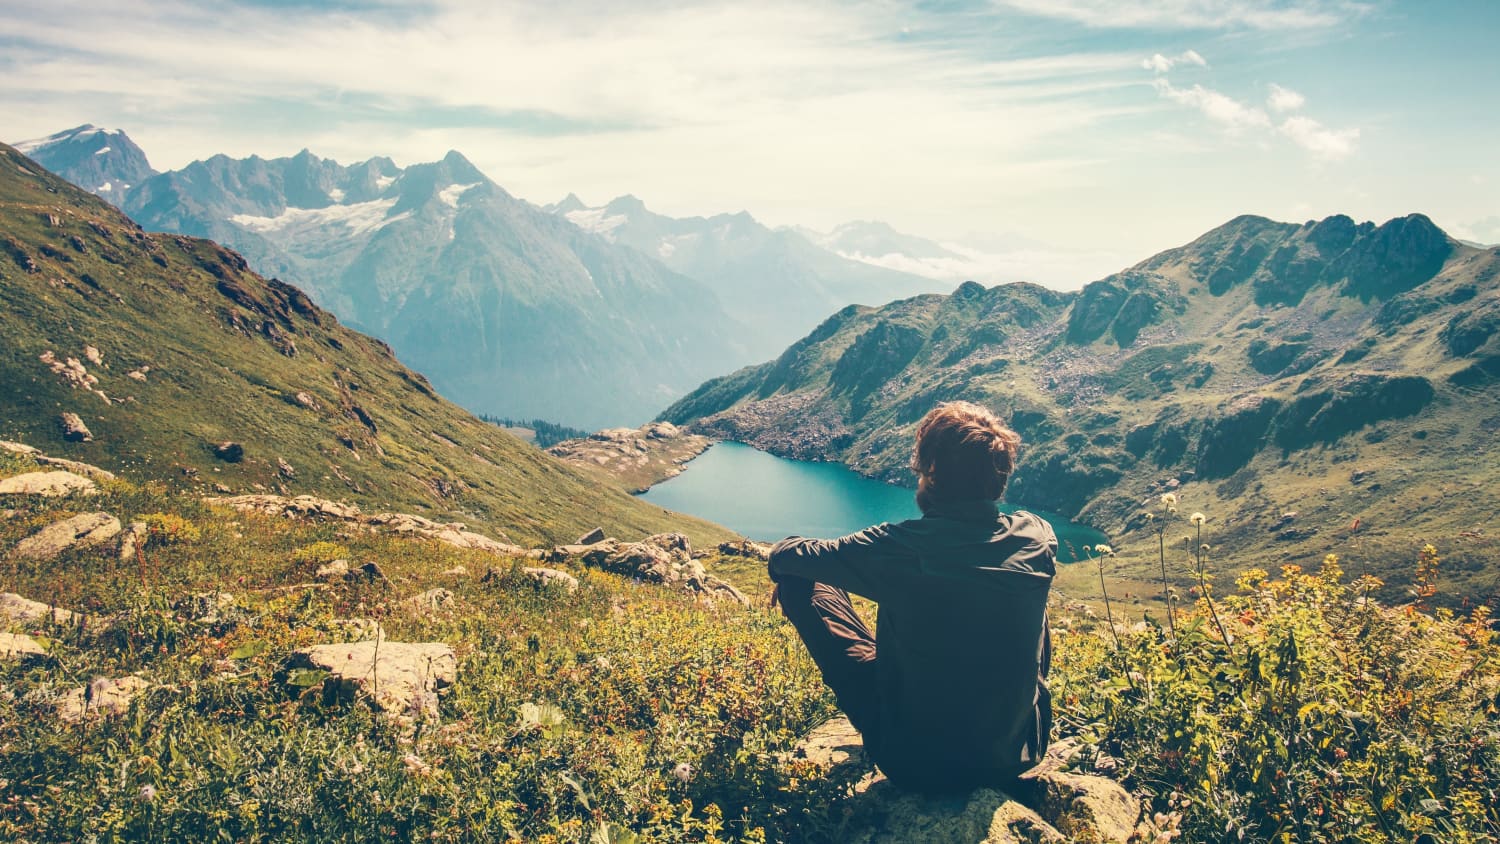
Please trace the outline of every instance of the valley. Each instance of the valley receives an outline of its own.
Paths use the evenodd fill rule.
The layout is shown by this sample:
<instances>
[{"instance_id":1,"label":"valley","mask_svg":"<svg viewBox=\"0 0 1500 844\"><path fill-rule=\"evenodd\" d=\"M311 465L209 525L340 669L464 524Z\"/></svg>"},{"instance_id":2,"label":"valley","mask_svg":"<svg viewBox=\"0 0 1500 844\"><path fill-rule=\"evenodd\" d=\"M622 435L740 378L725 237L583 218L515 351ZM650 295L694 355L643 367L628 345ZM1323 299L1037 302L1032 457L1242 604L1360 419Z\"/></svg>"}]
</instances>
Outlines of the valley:
<instances>
[{"instance_id":1,"label":"valley","mask_svg":"<svg viewBox=\"0 0 1500 844\"><path fill-rule=\"evenodd\" d=\"M1413 549L1434 541L1455 563L1456 594L1484 596L1496 591L1495 466L1491 453L1495 420L1500 253L1455 242L1418 214L1376 226L1336 217L1299 226L1246 216L1069 295L1022 283L991 288L967 282L948 296L920 296L876 308L846 307L771 361L710 381L663 413L663 420L790 457L843 462L874 477L910 484L906 463L913 424L936 402L961 398L992 406L1010 419L1027 443L1008 501L1077 517L1113 537L1120 574L1143 576L1156 562L1159 496L1177 495L1182 513L1204 512L1217 556L1265 565L1315 561L1328 552L1352 553L1388 580L1393 597L1410 582Z\"/></svg>"}]
</instances>

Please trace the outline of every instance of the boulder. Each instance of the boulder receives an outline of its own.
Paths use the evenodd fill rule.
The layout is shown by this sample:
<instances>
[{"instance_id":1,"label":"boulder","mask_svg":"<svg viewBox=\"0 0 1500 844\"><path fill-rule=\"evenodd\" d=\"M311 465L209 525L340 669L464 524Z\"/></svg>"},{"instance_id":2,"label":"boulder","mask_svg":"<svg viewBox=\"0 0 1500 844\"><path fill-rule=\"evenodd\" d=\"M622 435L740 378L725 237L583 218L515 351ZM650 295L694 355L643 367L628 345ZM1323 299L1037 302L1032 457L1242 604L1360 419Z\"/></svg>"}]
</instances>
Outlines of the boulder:
<instances>
[{"instance_id":1,"label":"boulder","mask_svg":"<svg viewBox=\"0 0 1500 844\"><path fill-rule=\"evenodd\" d=\"M121 532L121 524L119 520L107 513L95 512L80 515L54 523L21 541L13 551L14 556L36 559L51 559L71 548L88 547L108 541Z\"/></svg>"},{"instance_id":2,"label":"boulder","mask_svg":"<svg viewBox=\"0 0 1500 844\"><path fill-rule=\"evenodd\" d=\"M576 540L574 545L591 545L603 541L606 537L602 527L596 527Z\"/></svg>"},{"instance_id":3,"label":"boulder","mask_svg":"<svg viewBox=\"0 0 1500 844\"><path fill-rule=\"evenodd\" d=\"M847 804L848 824L840 840L865 844L937 844L1035 844L1039 842L1128 842L1138 831L1141 809L1139 802L1113 780L1058 771L1059 760L1050 759L1022 779L1030 798L1025 803L995 788L981 788L964 795L930 796L901 791L875 770L865 755L860 735L843 716L812 730L793 753L831 771L841 769L857 782Z\"/></svg>"},{"instance_id":4,"label":"boulder","mask_svg":"<svg viewBox=\"0 0 1500 844\"><path fill-rule=\"evenodd\" d=\"M746 539L732 541L727 541L720 544L718 550L720 554L745 557L765 561L769 561L770 545Z\"/></svg>"},{"instance_id":5,"label":"boulder","mask_svg":"<svg viewBox=\"0 0 1500 844\"><path fill-rule=\"evenodd\" d=\"M75 689L65 694L57 703L57 713L60 719L69 723L80 723L88 717L104 717L117 716L128 712L131 702L149 687L149 683L140 677L127 676L114 679L100 677L95 679L87 686Z\"/></svg>"},{"instance_id":6,"label":"boulder","mask_svg":"<svg viewBox=\"0 0 1500 844\"><path fill-rule=\"evenodd\" d=\"M405 513L381 513L360 520L367 524L384 528L391 533L410 534L432 539L460 548L485 551L499 555L512 556L524 554L525 549L468 530L463 523L439 523L423 517Z\"/></svg>"},{"instance_id":7,"label":"boulder","mask_svg":"<svg viewBox=\"0 0 1500 844\"><path fill-rule=\"evenodd\" d=\"M243 445L237 442L230 441L222 442L215 446L214 451L214 456L219 460L230 463L238 463L243 459L244 453Z\"/></svg>"},{"instance_id":8,"label":"boulder","mask_svg":"<svg viewBox=\"0 0 1500 844\"><path fill-rule=\"evenodd\" d=\"M323 565L316 570L315 577L320 580L338 580L347 577L350 572L350 562L346 559L337 559Z\"/></svg>"},{"instance_id":9,"label":"boulder","mask_svg":"<svg viewBox=\"0 0 1500 844\"><path fill-rule=\"evenodd\" d=\"M456 595L447 589L439 587L431 589L407 599L406 604L414 611L423 615L429 615L442 611L448 611L454 608L458 600Z\"/></svg>"},{"instance_id":10,"label":"boulder","mask_svg":"<svg viewBox=\"0 0 1500 844\"><path fill-rule=\"evenodd\" d=\"M71 611L28 599L16 593L2 593L0 597L0 627L9 624L30 625L50 623L61 625L73 625L78 619L78 615Z\"/></svg>"},{"instance_id":11,"label":"boulder","mask_svg":"<svg viewBox=\"0 0 1500 844\"><path fill-rule=\"evenodd\" d=\"M126 561L134 560L139 549L144 547L148 532L148 525L144 522L131 522L127 529L120 534L119 553L119 559Z\"/></svg>"},{"instance_id":12,"label":"boulder","mask_svg":"<svg viewBox=\"0 0 1500 844\"><path fill-rule=\"evenodd\" d=\"M70 412L61 413L59 420L64 439L70 442L88 442L93 440L93 435L78 415Z\"/></svg>"},{"instance_id":13,"label":"boulder","mask_svg":"<svg viewBox=\"0 0 1500 844\"><path fill-rule=\"evenodd\" d=\"M60 497L75 493L82 495L97 495L98 489L93 480L68 471L58 471L32 472L14 476L0 480L0 495L34 495L46 497Z\"/></svg>"},{"instance_id":14,"label":"boulder","mask_svg":"<svg viewBox=\"0 0 1500 844\"><path fill-rule=\"evenodd\" d=\"M32 637L22 634L0 633L0 662L42 659L46 658L46 652Z\"/></svg>"},{"instance_id":15,"label":"boulder","mask_svg":"<svg viewBox=\"0 0 1500 844\"><path fill-rule=\"evenodd\" d=\"M576 577L569 573L551 568L531 567L523 567L522 572L543 586L557 586L564 589L568 592L574 592L578 589L579 583Z\"/></svg>"},{"instance_id":16,"label":"boulder","mask_svg":"<svg viewBox=\"0 0 1500 844\"><path fill-rule=\"evenodd\" d=\"M284 665L290 679L298 670L327 671L322 687L325 700L351 700L358 695L379 710L390 714L435 717L438 712L436 693L439 689L452 685L457 678L457 659L450 646L440 643L403 643L380 640L318 645L296 650Z\"/></svg>"},{"instance_id":17,"label":"boulder","mask_svg":"<svg viewBox=\"0 0 1500 844\"><path fill-rule=\"evenodd\" d=\"M584 547L580 556L585 564L646 582L673 586L714 599L726 599L748 606L749 601L732 585L708 573L700 562L693 559L690 541L680 532L651 535L640 542L622 544L611 540ZM569 550L567 545L557 551Z\"/></svg>"}]
</instances>

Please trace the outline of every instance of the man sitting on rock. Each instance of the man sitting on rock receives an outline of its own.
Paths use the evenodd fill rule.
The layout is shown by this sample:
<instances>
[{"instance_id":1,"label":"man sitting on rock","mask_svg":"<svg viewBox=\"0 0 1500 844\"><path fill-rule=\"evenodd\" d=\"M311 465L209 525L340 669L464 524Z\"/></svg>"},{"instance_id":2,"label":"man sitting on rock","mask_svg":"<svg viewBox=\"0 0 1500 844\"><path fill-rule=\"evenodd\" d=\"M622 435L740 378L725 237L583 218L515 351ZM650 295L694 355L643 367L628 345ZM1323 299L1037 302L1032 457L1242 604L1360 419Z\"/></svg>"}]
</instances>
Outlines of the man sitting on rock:
<instances>
[{"instance_id":1,"label":"man sitting on rock","mask_svg":"<svg viewBox=\"0 0 1500 844\"><path fill-rule=\"evenodd\" d=\"M790 537L772 548L768 569L784 612L797 630L844 712L862 735L867 753L896 786L923 792L965 791L980 786L1005 787L1044 756L1052 727L1050 696L1045 683L1051 657L1045 607L1055 569L1056 537L1048 522L1028 512L1000 513L997 503L1014 468L1020 438L990 411L965 401L934 408L919 424L912 465L919 478L917 502L924 516L897 524L882 524L833 541ZM878 635L868 629L851 604L849 592L867 597L879 605Z\"/></svg>"}]
</instances>

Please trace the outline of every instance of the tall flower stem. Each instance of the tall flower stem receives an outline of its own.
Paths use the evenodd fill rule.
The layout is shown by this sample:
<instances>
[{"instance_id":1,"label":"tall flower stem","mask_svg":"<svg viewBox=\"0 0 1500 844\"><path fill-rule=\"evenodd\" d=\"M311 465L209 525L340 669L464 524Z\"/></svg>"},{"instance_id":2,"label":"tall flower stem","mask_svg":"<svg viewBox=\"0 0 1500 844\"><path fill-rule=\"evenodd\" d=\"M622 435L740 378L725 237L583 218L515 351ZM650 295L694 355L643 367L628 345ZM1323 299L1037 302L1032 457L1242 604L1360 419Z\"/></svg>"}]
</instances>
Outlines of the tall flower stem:
<instances>
[{"instance_id":1,"label":"tall flower stem","mask_svg":"<svg viewBox=\"0 0 1500 844\"><path fill-rule=\"evenodd\" d=\"M1166 604L1169 629L1172 638L1176 639L1175 624L1175 614L1168 581L1164 550L1164 538L1165 524L1157 529L1159 544L1159 561L1161 569L1163 589L1163 597Z\"/></svg>"},{"instance_id":2,"label":"tall flower stem","mask_svg":"<svg viewBox=\"0 0 1500 844\"><path fill-rule=\"evenodd\" d=\"M1194 520L1196 536L1196 546L1195 550L1196 570L1200 590L1209 608L1211 617L1227 647L1233 652L1232 643L1218 615L1205 577L1203 557L1204 547L1201 541L1201 519L1195 516Z\"/></svg>"},{"instance_id":3,"label":"tall flower stem","mask_svg":"<svg viewBox=\"0 0 1500 844\"><path fill-rule=\"evenodd\" d=\"M1104 559L1107 554L1099 553L1096 559L1102 594L1106 610L1106 620L1118 651L1123 649L1113 621L1111 605L1107 592L1104 574Z\"/></svg>"}]
</instances>

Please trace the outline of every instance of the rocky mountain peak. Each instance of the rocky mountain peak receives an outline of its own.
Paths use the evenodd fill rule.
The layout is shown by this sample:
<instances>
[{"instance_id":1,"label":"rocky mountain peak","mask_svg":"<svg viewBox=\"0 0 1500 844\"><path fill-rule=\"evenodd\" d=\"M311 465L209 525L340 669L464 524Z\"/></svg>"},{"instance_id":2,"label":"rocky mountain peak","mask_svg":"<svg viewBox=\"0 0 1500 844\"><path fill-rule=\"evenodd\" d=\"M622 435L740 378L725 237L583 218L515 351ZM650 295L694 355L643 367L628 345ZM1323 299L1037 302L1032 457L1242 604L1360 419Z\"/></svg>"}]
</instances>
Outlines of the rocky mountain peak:
<instances>
[{"instance_id":1,"label":"rocky mountain peak","mask_svg":"<svg viewBox=\"0 0 1500 844\"><path fill-rule=\"evenodd\" d=\"M125 192L155 174L142 150L122 131L106 129L89 123L45 137L18 143L15 148L54 173L117 205L122 202Z\"/></svg>"}]
</instances>

